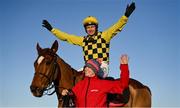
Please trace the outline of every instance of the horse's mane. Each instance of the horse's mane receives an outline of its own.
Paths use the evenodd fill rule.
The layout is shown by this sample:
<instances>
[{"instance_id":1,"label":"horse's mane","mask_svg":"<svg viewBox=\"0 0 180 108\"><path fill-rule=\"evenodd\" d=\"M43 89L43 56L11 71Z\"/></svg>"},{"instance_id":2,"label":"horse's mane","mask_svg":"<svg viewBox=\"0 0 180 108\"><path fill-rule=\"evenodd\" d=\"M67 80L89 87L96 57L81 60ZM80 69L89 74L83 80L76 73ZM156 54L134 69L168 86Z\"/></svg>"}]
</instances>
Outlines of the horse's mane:
<instances>
[{"instance_id":1,"label":"horse's mane","mask_svg":"<svg viewBox=\"0 0 180 108\"><path fill-rule=\"evenodd\" d=\"M77 70L75 70L75 69L70 66L72 65L70 65L63 60L62 58L57 55L58 59L57 60L58 64L62 66L67 69L71 69L71 71L76 71L77 72Z\"/></svg>"}]
</instances>

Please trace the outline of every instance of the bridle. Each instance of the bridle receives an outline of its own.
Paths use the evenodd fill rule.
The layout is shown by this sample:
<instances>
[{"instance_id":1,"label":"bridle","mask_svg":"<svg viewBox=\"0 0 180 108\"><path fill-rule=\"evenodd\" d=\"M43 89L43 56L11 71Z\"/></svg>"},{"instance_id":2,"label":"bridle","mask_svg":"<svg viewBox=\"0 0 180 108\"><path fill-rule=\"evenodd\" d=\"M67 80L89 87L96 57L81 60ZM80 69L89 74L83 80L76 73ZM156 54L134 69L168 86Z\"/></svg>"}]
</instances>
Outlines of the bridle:
<instances>
[{"instance_id":1,"label":"bridle","mask_svg":"<svg viewBox=\"0 0 180 108\"><path fill-rule=\"evenodd\" d=\"M51 70L52 74L49 76L41 72L35 72L35 75L38 75L43 77L47 79L48 83L48 87L45 88L41 91L43 91L43 95L52 95L56 92L57 92L58 100L61 101L62 101L61 94L60 92L59 94L59 89L67 89L64 87L60 86L55 83L53 82L55 82L55 78L62 76L61 75L61 70L59 65L58 64L58 60L57 62L58 58L58 55L54 53L50 53L49 55L54 57L53 61L51 61L52 65L51 63L52 66L50 70ZM75 85L75 81L76 79L75 74L73 71L73 85ZM60 75L60 76L57 76L57 74ZM52 90L53 88L53 92Z\"/></svg>"},{"instance_id":2,"label":"bridle","mask_svg":"<svg viewBox=\"0 0 180 108\"><path fill-rule=\"evenodd\" d=\"M51 89L55 88L55 85L54 83L55 79L57 76L59 69L59 67L57 61L58 56L56 54L52 54L50 52L50 55L52 55L54 58L52 62L54 62L50 65L52 65L52 69L49 70L53 70L51 72L53 73L49 76L41 72L35 72L35 75L38 75L43 77L47 79L48 83L48 86L42 90L44 91L43 95L51 95L55 93L57 91L54 89L51 93Z\"/></svg>"}]
</instances>

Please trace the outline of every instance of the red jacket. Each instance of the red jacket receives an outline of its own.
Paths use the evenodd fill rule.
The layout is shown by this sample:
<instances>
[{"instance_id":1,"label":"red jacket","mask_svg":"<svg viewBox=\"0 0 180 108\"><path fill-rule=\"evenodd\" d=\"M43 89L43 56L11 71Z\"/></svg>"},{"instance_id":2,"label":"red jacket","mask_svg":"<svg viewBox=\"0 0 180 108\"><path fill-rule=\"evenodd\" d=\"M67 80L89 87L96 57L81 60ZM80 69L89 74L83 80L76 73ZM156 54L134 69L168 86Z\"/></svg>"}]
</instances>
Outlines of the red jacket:
<instances>
[{"instance_id":1,"label":"red jacket","mask_svg":"<svg viewBox=\"0 0 180 108\"><path fill-rule=\"evenodd\" d=\"M75 100L77 108L78 107L106 107L107 105L106 101L107 99L107 93L122 93L125 88L128 87L129 77L129 72L128 65L126 64L121 64L120 69L121 71L120 80L111 81L109 80L103 80L98 78L97 76L93 77L85 77L84 80L81 81L75 85L72 89L76 97L76 100Z\"/></svg>"}]
</instances>

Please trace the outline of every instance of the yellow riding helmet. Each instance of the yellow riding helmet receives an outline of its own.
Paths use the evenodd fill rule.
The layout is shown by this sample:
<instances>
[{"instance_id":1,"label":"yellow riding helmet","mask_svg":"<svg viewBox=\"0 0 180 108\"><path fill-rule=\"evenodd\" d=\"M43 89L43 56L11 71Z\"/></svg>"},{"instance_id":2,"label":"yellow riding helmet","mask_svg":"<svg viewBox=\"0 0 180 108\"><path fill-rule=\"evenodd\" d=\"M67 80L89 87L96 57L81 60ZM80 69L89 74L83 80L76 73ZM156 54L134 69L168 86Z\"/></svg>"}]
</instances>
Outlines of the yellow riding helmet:
<instances>
[{"instance_id":1,"label":"yellow riding helmet","mask_svg":"<svg viewBox=\"0 0 180 108\"><path fill-rule=\"evenodd\" d=\"M98 25L98 21L95 17L91 16L86 17L83 21L83 25L85 26L94 24L97 25Z\"/></svg>"}]
</instances>

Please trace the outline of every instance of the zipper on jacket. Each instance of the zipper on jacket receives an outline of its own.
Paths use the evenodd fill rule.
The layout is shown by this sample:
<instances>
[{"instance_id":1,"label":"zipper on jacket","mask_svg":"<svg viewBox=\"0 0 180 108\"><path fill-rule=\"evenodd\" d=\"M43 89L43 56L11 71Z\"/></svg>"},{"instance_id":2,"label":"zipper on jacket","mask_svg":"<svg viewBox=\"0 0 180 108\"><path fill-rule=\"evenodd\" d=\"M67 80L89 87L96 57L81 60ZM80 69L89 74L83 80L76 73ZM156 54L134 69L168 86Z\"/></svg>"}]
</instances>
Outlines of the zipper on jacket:
<instances>
[{"instance_id":1,"label":"zipper on jacket","mask_svg":"<svg viewBox=\"0 0 180 108\"><path fill-rule=\"evenodd\" d=\"M85 96L85 107L87 107L87 95L89 87L90 82L90 78L88 78L88 83Z\"/></svg>"}]
</instances>

